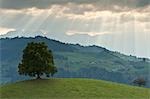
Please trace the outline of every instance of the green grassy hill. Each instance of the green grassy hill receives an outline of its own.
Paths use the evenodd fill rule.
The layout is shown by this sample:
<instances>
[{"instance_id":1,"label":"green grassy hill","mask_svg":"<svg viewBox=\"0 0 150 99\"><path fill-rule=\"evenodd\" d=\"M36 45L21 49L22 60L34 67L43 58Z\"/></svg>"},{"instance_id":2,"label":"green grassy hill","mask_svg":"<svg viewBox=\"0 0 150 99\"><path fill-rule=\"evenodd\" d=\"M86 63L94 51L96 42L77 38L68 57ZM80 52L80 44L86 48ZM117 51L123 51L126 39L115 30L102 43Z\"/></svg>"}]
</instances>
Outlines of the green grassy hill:
<instances>
[{"instance_id":1,"label":"green grassy hill","mask_svg":"<svg viewBox=\"0 0 150 99\"><path fill-rule=\"evenodd\" d=\"M103 99L150 99L150 90L145 88L136 87L120 84L104 81L99 80L85 79L77 79L69 78L71 79L64 78L66 79L47 79L35 80L31 80L19 82L12 84L5 85L0 87L1 98L12 99L76 99L74 98L79 99Z\"/></svg>"}]
</instances>

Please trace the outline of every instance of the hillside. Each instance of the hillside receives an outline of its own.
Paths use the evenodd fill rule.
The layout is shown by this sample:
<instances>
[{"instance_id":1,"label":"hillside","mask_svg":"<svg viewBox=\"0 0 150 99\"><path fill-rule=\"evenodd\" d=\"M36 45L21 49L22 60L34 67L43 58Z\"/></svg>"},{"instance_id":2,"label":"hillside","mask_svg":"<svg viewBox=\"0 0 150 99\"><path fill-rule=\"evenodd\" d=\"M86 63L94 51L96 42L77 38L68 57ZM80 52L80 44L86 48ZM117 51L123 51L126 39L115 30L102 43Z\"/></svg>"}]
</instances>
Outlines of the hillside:
<instances>
[{"instance_id":1,"label":"hillside","mask_svg":"<svg viewBox=\"0 0 150 99\"><path fill-rule=\"evenodd\" d=\"M0 50L1 54L1 63L0 67L1 69L0 74L1 72L0 84L3 84L13 82L20 80L28 79L30 78L18 75L18 64L21 59L23 50L27 44L27 43L32 41L37 42L45 42L48 46L53 52L54 56L54 60L59 72L55 75L53 76L58 77L67 77L71 78L75 77L82 78L88 78L101 79L116 82L122 83L131 84L134 79L138 77L144 77L147 81L147 87L150 87L149 82L150 81L148 73L149 72L150 60L148 59L147 58L144 62L142 58L136 58L138 57L124 55L117 52L113 52L106 49L102 47L96 46L82 46L78 44L68 44L64 43L44 37L36 36L38 37L33 37L27 38L23 37L9 38L1 38L0 40L1 46Z\"/></svg>"},{"instance_id":2,"label":"hillside","mask_svg":"<svg viewBox=\"0 0 150 99\"><path fill-rule=\"evenodd\" d=\"M84 98L90 98L88 99L94 98L101 99L99 98L106 99L110 99L114 98L121 99L148 99L150 96L150 90L148 89L130 86L125 85L121 84L113 83L99 80L85 79L45 79L41 80L32 80L19 82L12 84L7 85L0 87L1 91L1 98L13 99L40 99L38 98L45 99L51 99L49 98L56 99L72 99L77 98L75 99Z\"/></svg>"}]
</instances>

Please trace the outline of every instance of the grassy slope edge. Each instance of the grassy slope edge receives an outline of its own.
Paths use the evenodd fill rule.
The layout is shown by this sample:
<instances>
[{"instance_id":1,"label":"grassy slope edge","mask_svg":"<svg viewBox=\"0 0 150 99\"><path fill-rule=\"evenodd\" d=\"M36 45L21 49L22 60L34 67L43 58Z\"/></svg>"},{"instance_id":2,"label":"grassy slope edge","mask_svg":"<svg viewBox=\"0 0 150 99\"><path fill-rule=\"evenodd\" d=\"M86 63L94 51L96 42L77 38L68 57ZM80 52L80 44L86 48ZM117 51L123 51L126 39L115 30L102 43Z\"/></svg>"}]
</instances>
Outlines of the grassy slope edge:
<instances>
[{"instance_id":1,"label":"grassy slope edge","mask_svg":"<svg viewBox=\"0 0 150 99\"><path fill-rule=\"evenodd\" d=\"M49 79L33 80L23 81L12 84L5 85L0 87L1 98L14 99L59 99L73 99L77 98L77 99L81 98L88 99L94 98L103 99L150 99L150 91L149 89L131 86L120 84L110 82L99 80L86 79L72 78L52 78L54 79Z\"/></svg>"}]
</instances>

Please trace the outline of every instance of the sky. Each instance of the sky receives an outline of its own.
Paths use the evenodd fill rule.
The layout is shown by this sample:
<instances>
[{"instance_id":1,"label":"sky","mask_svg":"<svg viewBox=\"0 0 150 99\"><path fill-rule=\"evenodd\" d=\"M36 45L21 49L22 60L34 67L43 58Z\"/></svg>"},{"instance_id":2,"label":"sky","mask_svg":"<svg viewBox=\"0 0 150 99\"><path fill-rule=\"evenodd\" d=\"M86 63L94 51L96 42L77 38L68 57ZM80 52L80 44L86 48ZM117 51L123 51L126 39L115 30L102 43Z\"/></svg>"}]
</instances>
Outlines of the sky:
<instances>
[{"instance_id":1,"label":"sky","mask_svg":"<svg viewBox=\"0 0 150 99\"><path fill-rule=\"evenodd\" d=\"M134 55L140 57L145 57L150 58L150 0L0 0L0 35L7 35L11 32L12 36L32 36L41 35L64 42L85 45L95 45L102 46L108 49L113 51L117 51L129 55Z\"/></svg>"}]
</instances>

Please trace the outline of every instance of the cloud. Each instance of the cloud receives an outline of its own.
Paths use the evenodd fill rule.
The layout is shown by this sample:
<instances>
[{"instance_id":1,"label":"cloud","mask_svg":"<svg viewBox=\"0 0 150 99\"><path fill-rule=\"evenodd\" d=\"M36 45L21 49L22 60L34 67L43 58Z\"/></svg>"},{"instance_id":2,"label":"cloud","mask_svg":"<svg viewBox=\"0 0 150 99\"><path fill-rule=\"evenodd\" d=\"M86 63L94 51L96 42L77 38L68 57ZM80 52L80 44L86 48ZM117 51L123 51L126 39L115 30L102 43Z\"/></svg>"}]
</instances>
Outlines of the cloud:
<instances>
[{"instance_id":1,"label":"cloud","mask_svg":"<svg viewBox=\"0 0 150 99\"><path fill-rule=\"evenodd\" d=\"M146 22L150 22L150 14L149 9L150 11L150 6L148 6L144 8L128 10L125 7L124 11L121 7L116 8L121 10L118 12L114 12L110 10L100 10L96 7L90 4L86 5L79 5L69 4L68 6L56 5L58 6L54 5L53 4L53 8L56 8L51 11L57 13L57 10L60 12L54 16L58 17L56 18L62 17L72 19L87 20L87 21L94 20L106 19L109 22L116 20L117 17L118 19L122 21L120 22L136 21ZM60 9L57 9L58 8Z\"/></svg>"},{"instance_id":2,"label":"cloud","mask_svg":"<svg viewBox=\"0 0 150 99\"><path fill-rule=\"evenodd\" d=\"M116 5L122 7L136 8L140 7L144 7L150 4L150 0L0 0L1 5L0 6L1 8L8 9L23 9L35 7L40 9L44 9L48 8L52 5L56 4L60 5L64 5L69 3L80 4L89 4L98 5L102 8L108 7L108 8L114 5Z\"/></svg>"},{"instance_id":3,"label":"cloud","mask_svg":"<svg viewBox=\"0 0 150 99\"><path fill-rule=\"evenodd\" d=\"M58 18L63 17L65 18L76 19L88 20L93 19L108 18L109 21L111 19L109 18L120 17L121 20L124 21L134 20L136 17L136 20L143 21L150 21L150 14L149 9L150 11L150 6L149 6L142 8L138 9L134 9L130 10L126 8L123 9L119 7L115 7L115 9L121 10L118 12L113 12L110 10L101 10L96 6L89 4L78 4L80 5L72 4L68 4L66 5L52 5L50 8L46 9L39 9L34 7L32 8L23 9L19 10L13 9L0 9L0 13L4 15L14 15L14 16L18 14L27 15L36 16L43 15L41 14L45 15L50 14L48 15L53 15Z\"/></svg>"},{"instance_id":4,"label":"cloud","mask_svg":"<svg viewBox=\"0 0 150 99\"><path fill-rule=\"evenodd\" d=\"M0 27L0 35L3 35L10 31L14 31L16 30L12 28Z\"/></svg>"},{"instance_id":5,"label":"cloud","mask_svg":"<svg viewBox=\"0 0 150 99\"><path fill-rule=\"evenodd\" d=\"M51 9L44 10L42 9L38 9L34 7L33 8L21 9L22 10L10 9L0 9L0 14L11 15L15 16L16 15L20 14L25 15L37 16L43 14L45 11L45 13L49 13L50 14L51 13Z\"/></svg>"},{"instance_id":6,"label":"cloud","mask_svg":"<svg viewBox=\"0 0 150 99\"><path fill-rule=\"evenodd\" d=\"M49 32L53 27L55 29L57 26L54 25L62 25L63 30L66 34L66 30L74 30L76 31L71 31L75 34L77 30L77 32L85 32L79 34L87 34L91 31L94 33L94 35L98 35L100 33L106 33L106 31L113 33L123 32L124 27L125 27L127 23L129 27L130 26L135 25L134 29L136 29L138 24L138 26L142 25L140 33L142 30L149 31L146 27L150 26L144 24L150 24L150 14L149 9L150 11L150 6L138 9L126 10L117 12L116 10L115 12L108 10L98 10L94 5L88 4L78 4L80 5L69 3L71 4L63 5L53 5L48 9L39 9L34 7L32 8L22 9L18 10L14 9L0 9L0 15L1 13L0 19L2 19L0 25L1 27L5 27L10 28L30 30L33 29L38 30L43 29L41 30L48 29ZM121 9L120 7L116 7L116 9ZM90 34L93 35L93 34L91 32ZM137 23L137 25L134 24ZM89 30L91 30L90 31L86 31Z\"/></svg>"},{"instance_id":7,"label":"cloud","mask_svg":"<svg viewBox=\"0 0 150 99\"><path fill-rule=\"evenodd\" d=\"M7 15L7 17L15 16L17 15L22 16L37 17L43 15L49 16L53 16L57 18L66 18L72 20L77 20L75 19L82 20L88 20L86 21L93 20L98 20L105 19L108 21L114 21L114 19L118 18L122 21L120 22L134 21L134 20L138 21L149 22L150 20L150 11L149 13L150 7L149 2L150 0L128 0L124 0L124 2L121 0L108 0L108 2L107 2L103 0L91 0L93 1L84 0L45 0L42 2L38 0L1 0L0 4L0 14L4 16ZM132 7L129 6L132 5L136 5L140 2L141 4L142 2L143 1L144 4L139 7L138 6ZM20 8L15 8L11 7L13 4L16 7L18 6ZM7 7L2 7L6 4L7 5L8 3L8 8L10 7L8 10ZM128 2L132 2L127 5L125 4ZM11 3L12 1L17 3L16 4L16 6L15 3ZM26 7L25 4L28 4ZM9 7L9 2L10 4L10 6ZM49 5L49 6L45 6L47 5ZM39 6L42 5L41 7Z\"/></svg>"},{"instance_id":8,"label":"cloud","mask_svg":"<svg viewBox=\"0 0 150 99\"><path fill-rule=\"evenodd\" d=\"M93 32L95 31L89 32L84 32L86 31L82 32L84 31L80 32L82 31L72 30L70 30L65 33L70 36L75 35L83 35L96 36L105 34L109 34L109 32Z\"/></svg>"}]
</instances>

